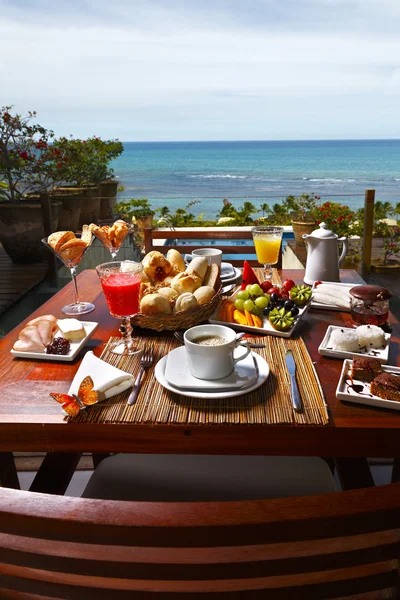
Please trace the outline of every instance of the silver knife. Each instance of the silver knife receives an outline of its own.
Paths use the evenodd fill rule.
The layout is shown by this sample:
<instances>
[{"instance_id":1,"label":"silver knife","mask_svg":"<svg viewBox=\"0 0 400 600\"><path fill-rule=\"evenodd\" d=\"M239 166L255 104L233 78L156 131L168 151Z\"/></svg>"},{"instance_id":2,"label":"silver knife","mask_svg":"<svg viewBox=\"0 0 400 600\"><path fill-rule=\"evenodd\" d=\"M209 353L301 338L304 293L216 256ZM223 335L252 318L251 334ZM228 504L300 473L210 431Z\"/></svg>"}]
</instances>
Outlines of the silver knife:
<instances>
[{"instance_id":1,"label":"silver knife","mask_svg":"<svg viewBox=\"0 0 400 600\"><path fill-rule=\"evenodd\" d=\"M291 396L293 407L296 412L301 412L303 408L297 384L295 375L296 371L296 365L294 360L293 355L291 350L286 350L286 365L290 376L291 388Z\"/></svg>"}]
</instances>

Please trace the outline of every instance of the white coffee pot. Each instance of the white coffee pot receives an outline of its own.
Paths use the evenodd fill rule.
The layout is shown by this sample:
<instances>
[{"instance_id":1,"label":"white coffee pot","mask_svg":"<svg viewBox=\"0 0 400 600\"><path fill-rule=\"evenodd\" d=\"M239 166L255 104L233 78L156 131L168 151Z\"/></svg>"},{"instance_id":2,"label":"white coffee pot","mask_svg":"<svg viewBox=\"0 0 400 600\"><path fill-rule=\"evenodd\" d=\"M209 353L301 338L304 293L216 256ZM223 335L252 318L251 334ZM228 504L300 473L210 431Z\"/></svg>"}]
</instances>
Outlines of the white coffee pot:
<instances>
[{"instance_id":1,"label":"white coffee pot","mask_svg":"<svg viewBox=\"0 0 400 600\"><path fill-rule=\"evenodd\" d=\"M339 269L348 251L348 239L344 237L339 238L335 233L328 229L326 223L320 223L319 228L315 230L310 234L302 234L307 247L307 255L306 270L304 280L306 284L311 285L318 281L325 281L340 282ZM343 249L339 259L338 242L343 242Z\"/></svg>"}]
</instances>

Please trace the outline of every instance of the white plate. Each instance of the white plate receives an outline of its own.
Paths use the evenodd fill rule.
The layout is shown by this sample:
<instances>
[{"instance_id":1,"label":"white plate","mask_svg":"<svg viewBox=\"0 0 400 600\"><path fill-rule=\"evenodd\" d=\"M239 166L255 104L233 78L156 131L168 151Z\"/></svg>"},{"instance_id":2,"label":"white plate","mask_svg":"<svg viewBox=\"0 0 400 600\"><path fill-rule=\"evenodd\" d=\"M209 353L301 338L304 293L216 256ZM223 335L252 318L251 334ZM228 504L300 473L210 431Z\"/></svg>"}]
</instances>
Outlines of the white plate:
<instances>
[{"instance_id":1,"label":"white plate","mask_svg":"<svg viewBox=\"0 0 400 600\"><path fill-rule=\"evenodd\" d=\"M312 300L311 304L311 308L318 309L330 310L331 311L350 312L350 308L337 305L333 304L323 304L316 301ZM320 283L325 283L331 285L339 286L342 288L349 290L352 288L363 284L345 283L323 281ZM313 286L313 291L315 288L315 283Z\"/></svg>"},{"instance_id":2,"label":"white plate","mask_svg":"<svg viewBox=\"0 0 400 600\"><path fill-rule=\"evenodd\" d=\"M232 264L226 262L222 262L221 265L220 276L221 280L223 280L234 277L236 275L235 270Z\"/></svg>"},{"instance_id":3,"label":"white plate","mask_svg":"<svg viewBox=\"0 0 400 600\"><path fill-rule=\"evenodd\" d=\"M351 358L354 356L370 356L375 358L385 365L388 361L391 335L386 332L385 335L386 344L384 348L380 349L371 349L366 352L351 352L334 350L329 347L329 340L332 332L336 329L346 329L345 327L330 326L327 329L326 333L318 349L319 353L324 356L340 358Z\"/></svg>"},{"instance_id":4,"label":"white plate","mask_svg":"<svg viewBox=\"0 0 400 600\"><path fill-rule=\"evenodd\" d=\"M228 326L235 330L244 331L255 334L270 335L286 338L290 338L291 336L298 327L303 317L308 311L310 307L310 301L302 308L299 307L299 313L292 328L287 331L276 331L269 322L268 318L264 317L262 318L263 322L263 327L260 328L247 325L242 325L238 323L226 322L220 321L218 318L218 309L213 313L209 319L210 323ZM237 294L240 290L239 289L229 298L234 302L237 296Z\"/></svg>"},{"instance_id":5,"label":"white plate","mask_svg":"<svg viewBox=\"0 0 400 600\"><path fill-rule=\"evenodd\" d=\"M240 389L241 388L248 387L257 380L256 370L252 354L251 353L244 359L236 364L233 372L227 377L217 380L205 380L199 379L191 375L188 367L186 350L184 345L173 350L167 355L167 359L164 376L168 383L180 389L185 389L209 391ZM239 357L241 354L245 354L245 346L240 346L235 357Z\"/></svg>"},{"instance_id":6,"label":"white plate","mask_svg":"<svg viewBox=\"0 0 400 600\"><path fill-rule=\"evenodd\" d=\"M188 397L208 399L214 399L235 397L249 393L262 385L268 377L270 371L268 363L259 355L252 352L252 354L257 362L259 373L258 379L252 384L246 388L236 389L232 391L208 391L204 390L200 391L182 389L174 386L167 381L165 377L165 368L167 361L167 356L165 356L157 362L155 369L155 376L158 382L165 388L175 393Z\"/></svg>"},{"instance_id":7,"label":"white plate","mask_svg":"<svg viewBox=\"0 0 400 600\"><path fill-rule=\"evenodd\" d=\"M400 402L380 398L370 394L370 384L366 382L361 382L357 380L353 380L354 384L363 386L362 394L350 387L352 384L349 375L352 364L351 360L346 359L343 364L342 372L339 381L336 392L336 396L339 400L350 402L368 405L382 408L386 408L399 411L400 409ZM400 376L400 367L383 366L383 371L395 374Z\"/></svg>"},{"instance_id":8,"label":"white plate","mask_svg":"<svg viewBox=\"0 0 400 600\"><path fill-rule=\"evenodd\" d=\"M221 277L220 276L222 285L226 286L225 285L237 282L241 282L240 281L242 277L242 273L240 269L231 265L233 271L233 275L226 277Z\"/></svg>"},{"instance_id":9,"label":"white plate","mask_svg":"<svg viewBox=\"0 0 400 600\"><path fill-rule=\"evenodd\" d=\"M24 352L11 350L11 354L16 357L36 360L37 359L49 361L58 361L65 362L74 360L74 359L82 348L98 327L98 322L89 322L81 321L86 333L85 337L81 340L76 342L70 342L70 350L68 354L64 355L46 354L45 351L41 352ZM54 337L59 337L62 332L58 332Z\"/></svg>"}]
</instances>

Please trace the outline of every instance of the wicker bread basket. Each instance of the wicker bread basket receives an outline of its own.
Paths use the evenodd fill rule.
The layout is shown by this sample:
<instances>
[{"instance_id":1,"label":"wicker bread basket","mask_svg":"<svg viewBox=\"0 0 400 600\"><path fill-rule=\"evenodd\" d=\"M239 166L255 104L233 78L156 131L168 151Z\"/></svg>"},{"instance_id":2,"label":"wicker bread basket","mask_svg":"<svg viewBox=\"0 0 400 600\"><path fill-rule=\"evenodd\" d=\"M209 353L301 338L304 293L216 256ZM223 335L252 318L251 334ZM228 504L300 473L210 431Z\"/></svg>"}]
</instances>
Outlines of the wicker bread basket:
<instances>
[{"instance_id":1,"label":"wicker bread basket","mask_svg":"<svg viewBox=\"0 0 400 600\"><path fill-rule=\"evenodd\" d=\"M207 320L212 315L219 305L221 298L221 285L218 281L218 289L213 297L209 301L190 310L182 311L168 315L162 314L148 316L140 313L131 318L131 325L146 328L158 331L186 329L199 324Z\"/></svg>"}]
</instances>

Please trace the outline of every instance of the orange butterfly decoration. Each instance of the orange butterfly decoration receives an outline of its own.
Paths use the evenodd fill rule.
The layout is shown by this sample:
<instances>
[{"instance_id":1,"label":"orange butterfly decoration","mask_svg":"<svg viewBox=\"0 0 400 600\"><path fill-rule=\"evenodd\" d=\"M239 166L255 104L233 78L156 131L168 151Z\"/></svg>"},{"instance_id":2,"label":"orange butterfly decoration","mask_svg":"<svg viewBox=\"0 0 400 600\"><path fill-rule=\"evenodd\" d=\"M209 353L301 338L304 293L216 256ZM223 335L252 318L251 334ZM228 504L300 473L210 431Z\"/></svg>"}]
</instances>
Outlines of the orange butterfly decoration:
<instances>
[{"instance_id":1,"label":"orange butterfly decoration","mask_svg":"<svg viewBox=\"0 0 400 600\"><path fill-rule=\"evenodd\" d=\"M89 376L84 378L79 387L78 394L76 395L62 394L53 392L49 394L61 405L66 413L71 416L77 416L82 408L86 408L86 406L92 405L98 402L99 397L98 392L93 389L94 383L91 377Z\"/></svg>"}]
</instances>

